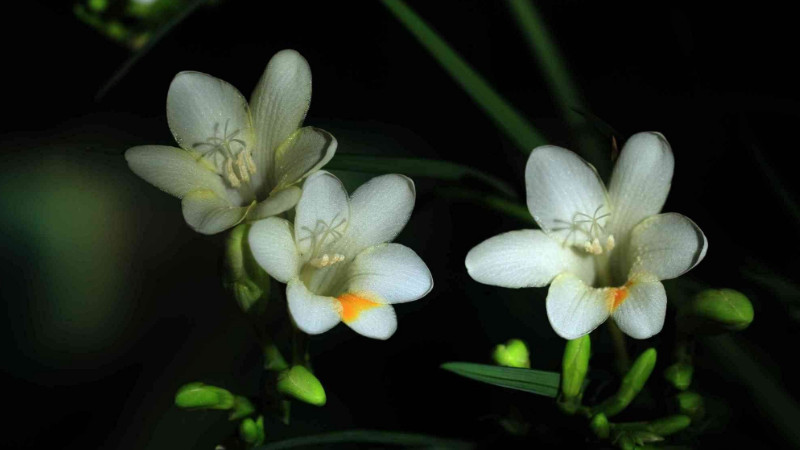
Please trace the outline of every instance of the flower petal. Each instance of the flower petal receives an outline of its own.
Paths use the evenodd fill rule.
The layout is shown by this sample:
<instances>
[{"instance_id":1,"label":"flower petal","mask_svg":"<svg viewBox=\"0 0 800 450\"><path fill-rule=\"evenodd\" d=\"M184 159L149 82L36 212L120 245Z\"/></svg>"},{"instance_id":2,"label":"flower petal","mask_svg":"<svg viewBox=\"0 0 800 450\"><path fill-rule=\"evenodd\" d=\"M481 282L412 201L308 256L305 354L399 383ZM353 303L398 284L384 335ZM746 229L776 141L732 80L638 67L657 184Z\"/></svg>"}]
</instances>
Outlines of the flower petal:
<instances>
[{"instance_id":1,"label":"flower petal","mask_svg":"<svg viewBox=\"0 0 800 450\"><path fill-rule=\"evenodd\" d=\"M297 205L294 227L297 245L305 260L311 257L314 252L318 253L335 242L346 232L351 214L347 193L340 180L330 173L320 170L308 178L303 187L303 193Z\"/></svg>"},{"instance_id":2,"label":"flower petal","mask_svg":"<svg viewBox=\"0 0 800 450\"><path fill-rule=\"evenodd\" d=\"M250 249L257 263L271 276L282 283L286 283L291 279L298 275L302 262L299 252L296 247L293 232L292 224L286 220L274 217L254 222L249 231L248 238Z\"/></svg>"},{"instance_id":3,"label":"flower petal","mask_svg":"<svg viewBox=\"0 0 800 450\"><path fill-rule=\"evenodd\" d=\"M609 187L609 196L614 209L611 224L611 231L619 241L639 222L646 217L659 213L668 195L674 168L674 158L669 144L661 133L646 132L636 134L629 138L622 150L614 168Z\"/></svg>"},{"instance_id":4,"label":"flower petal","mask_svg":"<svg viewBox=\"0 0 800 450\"><path fill-rule=\"evenodd\" d=\"M560 273L568 271L577 275L589 283L593 282L592 259L560 244L540 230L517 230L495 236L474 247L467 255L465 263L469 274L475 280L481 283L509 288L538 287L547 285Z\"/></svg>"},{"instance_id":5,"label":"flower petal","mask_svg":"<svg viewBox=\"0 0 800 450\"><path fill-rule=\"evenodd\" d=\"M631 264L629 278L634 279L642 276L651 275L663 280L675 278L686 272L698 264L705 256L708 245L706 237L697 225L687 217L676 213L666 213L648 217L634 227L631 236L628 259Z\"/></svg>"},{"instance_id":6,"label":"flower petal","mask_svg":"<svg viewBox=\"0 0 800 450\"><path fill-rule=\"evenodd\" d=\"M177 74L170 85L167 100L167 117L170 129L179 145L186 150L192 150L205 154L219 147L221 143L227 143L236 154L243 148L252 149L254 138L247 101L237 89L225 81L203 73L187 71Z\"/></svg>"},{"instance_id":7,"label":"flower petal","mask_svg":"<svg viewBox=\"0 0 800 450\"><path fill-rule=\"evenodd\" d=\"M582 336L592 331L606 320L610 315L609 288L593 288L584 283L581 279L571 273L563 273L553 280L549 289L546 301L546 307L549 321L555 332L560 336L566 339L574 339Z\"/></svg>"},{"instance_id":8,"label":"flower petal","mask_svg":"<svg viewBox=\"0 0 800 450\"><path fill-rule=\"evenodd\" d=\"M331 297L320 296L310 292L299 278L293 278L288 282L286 291L289 310L294 321L299 329L309 334L319 334L329 330L340 322L340 308L336 299Z\"/></svg>"},{"instance_id":9,"label":"flower petal","mask_svg":"<svg viewBox=\"0 0 800 450\"><path fill-rule=\"evenodd\" d=\"M273 193L266 199L258 203L253 209L249 215L248 220L257 220L276 215L284 212L294 207L301 197L302 191L299 187L291 186L287 188Z\"/></svg>"},{"instance_id":10,"label":"flower petal","mask_svg":"<svg viewBox=\"0 0 800 450\"><path fill-rule=\"evenodd\" d=\"M279 146L275 155L274 182L275 189L282 189L295 183L324 166L334 155L337 145L336 139L326 131L312 127L303 127L298 130Z\"/></svg>"},{"instance_id":11,"label":"flower petal","mask_svg":"<svg viewBox=\"0 0 800 450\"><path fill-rule=\"evenodd\" d=\"M409 248L399 244L390 243L377 245L366 249L357 255L348 268L347 279L347 292L363 297L372 298L376 297L389 304L414 301L428 294L433 286L432 276L427 266L417 254Z\"/></svg>"},{"instance_id":12,"label":"flower petal","mask_svg":"<svg viewBox=\"0 0 800 450\"><path fill-rule=\"evenodd\" d=\"M271 173L274 152L285 140L301 126L309 107L311 96L311 73L307 61L295 50L282 50L271 58L262 76L251 97L251 105L256 136L256 150L253 154L258 173Z\"/></svg>"},{"instance_id":13,"label":"flower petal","mask_svg":"<svg viewBox=\"0 0 800 450\"><path fill-rule=\"evenodd\" d=\"M666 311L667 299L663 284L657 281L649 282L635 282L629 283L627 296L612 314L613 319L624 333L636 339L646 339L660 332L663 327Z\"/></svg>"},{"instance_id":14,"label":"flower petal","mask_svg":"<svg viewBox=\"0 0 800 450\"><path fill-rule=\"evenodd\" d=\"M196 190L185 195L182 201L183 215L187 224L196 231L203 234L215 234L235 226L243 220L253 205L249 207L243 207L232 204L227 200L220 197L211 190Z\"/></svg>"},{"instance_id":15,"label":"flower petal","mask_svg":"<svg viewBox=\"0 0 800 450\"><path fill-rule=\"evenodd\" d=\"M368 247L393 240L406 224L413 209L416 195L413 181L406 176L395 174L389 174L373 178L358 188L351 197L350 204L350 224L347 231L347 256L351 256Z\"/></svg>"},{"instance_id":16,"label":"flower petal","mask_svg":"<svg viewBox=\"0 0 800 450\"><path fill-rule=\"evenodd\" d=\"M392 336L397 328L397 321L395 312L392 306L387 304L383 304L373 300L350 294L345 294L337 298L340 303L341 318L343 322L352 329L358 333L367 337L384 340Z\"/></svg>"},{"instance_id":17,"label":"flower petal","mask_svg":"<svg viewBox=\"0 0 800 450\"><path fill-rule=\"evenodd\" d=\"M225 197L227 191L220 176L211 170L188 151L174 147L155 145L148 145L129 148L125 153L125 157L132 171L137 175L158 188L181 199L189 192L201 189L209 189Z\"/></svg>"},{"instance_id":18,"label":"flower petal","mask_svg":"<svg viewBox=\"0 0 800 450\"><path fill-rule=\"evenodd\" d=\"M605 188L595 169L573 152L556 146L542 146L534 149L527 162L525 175L528 207L532 215L543 231L560 242L570 245L582 245L596 237L593 233L593 218L602 228L608 219L602 216L610 214Z\"/></svg>"}]
</instances>

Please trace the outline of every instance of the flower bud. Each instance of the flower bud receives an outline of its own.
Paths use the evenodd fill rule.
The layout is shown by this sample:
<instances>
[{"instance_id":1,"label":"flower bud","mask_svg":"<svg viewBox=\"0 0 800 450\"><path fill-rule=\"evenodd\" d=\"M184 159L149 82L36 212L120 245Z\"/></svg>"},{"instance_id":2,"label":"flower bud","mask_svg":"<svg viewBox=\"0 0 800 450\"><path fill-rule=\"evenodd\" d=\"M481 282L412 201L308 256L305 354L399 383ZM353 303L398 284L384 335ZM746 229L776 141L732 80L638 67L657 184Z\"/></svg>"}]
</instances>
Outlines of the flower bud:
<instances>
[{"instance_id":1,"label":"flower bud","mask_svg":"<svg viewBox=\"0 0 800 450\"><path fill-rule=\"evenodd\" d=\"M666 369L664 373L665 379L673 385L677 389L682 391L687 389L691 384L693 373L693 366L687 363L679 362L673 364Z\"/></svg>"},{"instance_id":2,"label":"flower bud","mask_svg":"<svg viewBox=\"0 0 800 450\"><path fill-rule=\"evenodd\" d=\"M224 283L232 292L241 308L246 312L251 311L254 306L265 303L269 295L270 278L255 261L250 250L247 238L250 224L241 224L230 231L226 242L225 263L226 270Z\"/></svg>"},{"instance_id":3,"label":"flower bud","mask_svg":"<svg viewBox=\"0 0 800 450\"><path fill-rule=\"evenodd\" d=\"M310 404L318 406L323 406L326 402L326 395L323 387L317 378L304 366L297 365L280 373L278 379L276 387L279 392Z\"/></svg>"},{"instance_id":4,"label":"flower bud","mask_svg":"<svg viewBox=\"0 0 800 450\"><path fill-rule=\"evenodd\" d=\"M263 416L259 416L256 420L249 418L244 419L241 423L239 429L239 435L243 441L254 446L262 444L265 438L263 423Z\"/></svg>"},{"instance_id":5,"label":"flower bud","mask_svg":"<svg viewBox=\"0 0 800 450\"><path fill-rule=\"evenodd\" d=\"M685 415L674 415L651 421L648 427L650 431L659 436L667 436L678 432L688 427L691 423L691 419Z\"/></svg>"},{"instance_id":6,"label":"flower bud","mask_svg":"<svg viewBox=\"0 0 800 450\"><path fill-rule=\"evenodd\" d=\"M567 341L562 362L562 370L561 389L565 398L570 399L578 397L581 391L586 374L588 370L588 366L591 350L591 342L588 334L579 338Z\"/></svg>"},{"instance_id":7,"label":"flower bud","mask_svg":"<svg viewBox=\"0 0 800 450\"><path fill-rule=\"evenodd\" d=\"M179 407L183 408L202 409L213 409L224 410L231 409L235 403L234 395L222 388L206 385L200 382L194 382L182 386L177 392L175 398L175 404Z\"/></svg>"},{"instance_id":8,"label":"flower bud","mask_svg":"<svg viewBox=\"0 0 800 450\"><path fill-rule=\"evenodd\" d=\"M229 415L229 420L233 421L248 416L254 412L255 408L251 402L246 397L240 396L235 396L234 401L234 405Z\"/></svg>"},{"instance_id":9,"label":"flower bud","mask_svg":"<svg viewBox=\"0 0 800 450\"><path fill-rule=\"evenodd\" d=\"M705 412L703 397L694 392L688 391L679 393L676 397L677 402L680 413L689 417L695 420L702 418Z\"/></svg>"},{"instance_id":10,"label":"flower bud","mask_svg":"<svg viewBox=\"0 0 800 450\"><path fill-rule=\"evenodd\" d=\"M754 310L748 298L740 292L730 289L710 289L699 292L692 301L682 312L680 324L685 331L707 334L716 334L731 331L738 331L747 328L754 319Z\"/></svg>"},{"instance_id":11,"label":"flower bud","mask_svg":"<svg viewBox=\"0 0 800 450\"><path fill-rule=\"evenodd\" d=\"M644 352L635 360L627 374L625 375L619 388L616 394L596 407L595 413L603 413L609 417L616 415L626 408L641 390L647 381L655 366L657 354L655 348L650 348Z\"/></svg>"},{"instance_id":12,"label":"flower bud","mask_svg":"<svg viewBox=\"0 0 800 450\"><path fill-rule=\"evenodd\" d=\"M529 352L526 345L522 340L516 339L510 339L505 345L501 344L496 346L493 353L493 358L496 364L507 367L526 368L530 368Z\"/></svg>"},{"instance_id":13,"label":"flower bud","mask_svg":"<svg viewBox=\"0 0 800 450\"><path fill-rule=\"evenodd\" d=\"M602 413L597 414L591 419L590 426L592 430L599 439L607 439L610 434L610 426L607 417Z\"/></svg>"}]
</instances>

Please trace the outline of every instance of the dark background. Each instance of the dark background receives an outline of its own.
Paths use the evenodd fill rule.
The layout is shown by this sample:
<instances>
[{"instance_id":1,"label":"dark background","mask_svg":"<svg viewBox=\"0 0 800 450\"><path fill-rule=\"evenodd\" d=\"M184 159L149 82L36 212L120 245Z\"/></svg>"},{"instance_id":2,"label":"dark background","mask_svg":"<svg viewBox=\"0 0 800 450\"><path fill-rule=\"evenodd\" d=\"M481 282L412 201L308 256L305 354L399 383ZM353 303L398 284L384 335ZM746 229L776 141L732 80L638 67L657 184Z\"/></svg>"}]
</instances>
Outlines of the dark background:
<instances>
[{"instance_id":1,"label":"dark background","mask_svg":"<svg viewBox=\"0 0 800 450\"><path fill-rule=\"evenodd\" d=\"M16 24L3 29L3 113L0 201L2 297L7 312L1 325L5 408L4 445L14 448L211 448L236 431L223 412L185 412L172 407L173 392L183 383L200 380L254 396L259 391L259 352L237 307L219 284L223 237L193 234L182 220L178 201L130 174L121 154L136 144L173 144L164 113L169 80L180 70L198 70L225 79L249 96L272 53L292 47L309 59L314 79L314 95L306 123L334 133L341 151L447 159L475 167L507 181L523 195L525 155L510 142L379 2L229 2L199 9L164 38L98 101L93 97L131 53L74 18L71 5L22 2L4 18ZM624 136L643 130L662 131L673 147L677 168L665 210L681 212L699 223L711 243L707 258L682 281L666 283L672 296L686 296L701 286L730 287L746 293L754 303L757 320L745 332L700 341L693 388L706 397L710 418L680 442L690 445L798 446L795 361L800 300L794 279L800 250L796 134L798 113L796 17L788 11L751 4L721 8L660 2L641 4L551 1L537 3L591 110ZM533 368L559 371L562 343L548 325L544 309L545 288L513 291L481 285L468 278L462 262L469 248L498 232L530 226L479 206L441 196L443 182L419 178L415 214L398 240L416 250L430 266L436 285L425 299L398 307L399 330L389 342L368 341L343 326L311 340L314 367L329 396L324 409L295 404L291 427L268 423L267 440L318 432L358 428L419 432L498 445L582 444L588 436L581 421L562 417L549 399L472 382L437 369L440 363L455 360L487 362L493 345L516 336L529 342ZM413 2L409 3L554 144L576 148L505 2ZM643 420L667 413L667 392L659 376L668 362L675 307L670 307L664 332L647 342L630 342L635 353L653 345L663 350L649 393L622 420ZM613 390L610 344L603 328L594 334L592 379L600 399ZM526 439L509 437L496 422L515 407L533 424Z\"/></svg>"}]
</instances>

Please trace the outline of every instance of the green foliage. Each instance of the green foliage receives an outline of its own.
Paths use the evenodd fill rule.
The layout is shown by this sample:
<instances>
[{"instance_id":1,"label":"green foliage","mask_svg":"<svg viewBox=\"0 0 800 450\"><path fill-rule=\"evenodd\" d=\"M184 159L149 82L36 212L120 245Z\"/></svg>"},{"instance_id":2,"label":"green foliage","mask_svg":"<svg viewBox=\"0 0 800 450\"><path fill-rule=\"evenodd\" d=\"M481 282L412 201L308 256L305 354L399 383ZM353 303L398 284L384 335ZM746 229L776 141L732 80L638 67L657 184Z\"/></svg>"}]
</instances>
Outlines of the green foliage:
<instances>
[{"instance_id":1,"label":"green foliage","mask_svg":"<svg viewBox=\"0 0 800 450\"><path fill-rule=\"evenodd\" d=\"M441 368L471 379L498 386L536 394L548 397L553 397L557 396L560 379L559 373L521 368L504 367L464 362L450 362L442 365Z\"/></svg>"},{"instance_id":2,"label":"green foliage","mask_svg":"<svg viewBox=\"0 0 800 450\"><path fill-rule=\"evenodd\" d=\"M276 450L296 448L307 448L313 446L330 446L334 444L373 444L397 446L403 448L425 448L472 449L477 445L467 442L420 434L367 430L350 430L345 431L298 437L276 442L269 443L256 450Z\"/></svg>"}]
</instances>

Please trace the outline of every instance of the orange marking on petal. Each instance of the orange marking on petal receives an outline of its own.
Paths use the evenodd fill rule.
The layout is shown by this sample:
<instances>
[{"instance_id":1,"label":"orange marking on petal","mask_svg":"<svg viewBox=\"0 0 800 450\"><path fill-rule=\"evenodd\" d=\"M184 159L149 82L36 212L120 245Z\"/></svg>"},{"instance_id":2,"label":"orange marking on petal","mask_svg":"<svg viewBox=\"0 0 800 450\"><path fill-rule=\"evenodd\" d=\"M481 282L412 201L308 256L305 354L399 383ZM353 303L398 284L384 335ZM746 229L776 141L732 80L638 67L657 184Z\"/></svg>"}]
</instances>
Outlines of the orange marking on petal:
<instances>
[{"instance_id":1,"label":"orange marking on petal","mask_svg":"<svg viewBox=\"0 0 800 450\"><path fill-rule=\"evenodd\" d=\"M375 302L354 294L348 293L340 295L337 299L341 306L340 316L345 323L349 323L355 321L363 311L371 309L380 305L380 303Z\"/></svg>"},{"instance_id":2,"label":"orange marking on petal","mask_svg":"<svg viewBox=\"0 0 800 450\"><path fill-rule=\"evenodd\" d=\"M612 312L616 310L627 298L629 294L629 287L633 284L630 281L621 287L617 288L609 288L608 298L609 308Z\"/></svg>"}]
</instances>

